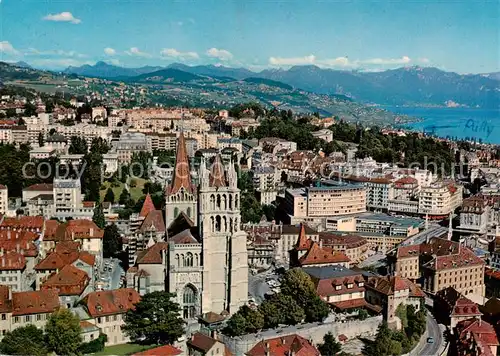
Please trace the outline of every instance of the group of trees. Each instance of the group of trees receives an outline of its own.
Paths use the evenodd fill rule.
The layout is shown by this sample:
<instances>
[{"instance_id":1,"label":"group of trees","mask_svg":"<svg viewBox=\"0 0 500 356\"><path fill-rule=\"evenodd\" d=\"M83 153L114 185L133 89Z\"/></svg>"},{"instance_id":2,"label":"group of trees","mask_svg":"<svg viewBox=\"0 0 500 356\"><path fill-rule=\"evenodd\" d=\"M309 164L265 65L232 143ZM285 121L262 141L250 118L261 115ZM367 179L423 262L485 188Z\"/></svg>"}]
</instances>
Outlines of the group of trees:
<instances>
[{"instance_id":1,"label":"group of trees","mask_svg":"<svg viewBox=\"0 0 500 356\"><path fill-rule=\"evenodd\" d=\"M387 323L383 322L379 327L375 340L371 343L367 343L363 351L364 355L369 355L392 356L404 354L410 352L419 340L426 328L426 313L424 308L417 312L413 305L399 305L397 313L402 323L403 328L399 331L394 331L389 329Z\"/></svg>"},{"instance_id":2,"label":"group of trees","mask_svg":"<svg viewBox=\"0 0 500 356\"><path fill-rule=\"evenodd\" d=\"M50 353L54 353L58 355L74 355L88 353L94 353L103 350L106 339L106 335L102 334L99 338L87 343L82 343L80 322L79 318L67 309L60 309L52 314L48 320L44 330L40 329L33 325L17 328L10 332L7 332L0 343L0 352L4 354L13 355L46 355Z\"/></svg>"},{"instance_id":3,"label":"group of trees","mask_svg":"<svg viewBox=\"0 0 500 356\"><path fill-rule=\"evenodd\" d=\"M258 308L253 309L248 306L244 306L229 319L227 324L223 331L226 335L237 336L249 333L254 333L262 329L276 328L279 325L294 325L304 322L315 322L324 320L329 315L329 307L316 293L314 285L310 277L300 269L290 269L283 275L281 283L281 292L274 295L269 299L264 301Z\"/></svg>"},{"instance_id":4,"label":"group of trees","mask_svg":"<svg viewBox=\"0 0 500 356\"><path fill-rule=\"evenodd\" d=\"M139 341L143 344L155 345L160 344L172 344L180 338L184 333L184 329L185 323L181 317L180 308L178 304L174 301L175 295L170 293L157 291L143 295L139 303L137 303L134 310L129 310L125 316L125 324L122 328L130 337L132 341Z\"/></svg>"}]
</instances>

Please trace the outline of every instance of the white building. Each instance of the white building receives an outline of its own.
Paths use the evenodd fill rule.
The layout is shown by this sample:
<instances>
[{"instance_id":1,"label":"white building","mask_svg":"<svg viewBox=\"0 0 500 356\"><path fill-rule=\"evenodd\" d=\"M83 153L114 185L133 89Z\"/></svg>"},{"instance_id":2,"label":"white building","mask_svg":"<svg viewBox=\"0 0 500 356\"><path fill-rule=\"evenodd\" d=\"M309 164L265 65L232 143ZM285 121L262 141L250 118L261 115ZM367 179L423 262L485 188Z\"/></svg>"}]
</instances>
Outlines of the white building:
<instances>
[{"instance_id":1,"label":"white building","mask_svg":"<svg viewBox=\"0 0 500 356\"><path fill-rule=\"evenodd\" d=\"M7 213L8 209L8 189L5 185L1 185L0 183L0 214L4 215Z\"/></svg>"}]
</instances>

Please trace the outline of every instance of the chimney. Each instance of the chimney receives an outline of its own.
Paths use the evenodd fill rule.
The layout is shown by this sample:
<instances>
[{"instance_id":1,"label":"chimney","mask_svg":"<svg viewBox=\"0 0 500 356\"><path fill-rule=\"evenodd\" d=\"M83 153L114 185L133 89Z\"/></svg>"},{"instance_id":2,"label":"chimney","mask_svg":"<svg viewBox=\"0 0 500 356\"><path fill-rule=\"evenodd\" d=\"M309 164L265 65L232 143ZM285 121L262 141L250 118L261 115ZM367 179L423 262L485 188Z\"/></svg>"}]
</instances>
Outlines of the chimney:
<instances>
[{"instance_id":1,"label":"chimney","mask_svg":"<svg viewBox=\"0 0 500 356\"><path fill-rule=\"evenodd\" d=\"M323 248L323 242L321 238L319 241L319 247L322 248Z\"/></svg>"},{"instance_id":2,"label":"chimney","mask_svg":"<svg viewBox=\"0 0 500 356\"><path fill-rule=\"evenodd\" d=\"M20 245L18 242L16 245L16 250L19 254L20 250Z\"/></svg>"},{"instance_id":3,"label":"chimney","mask_svg":"<svg viewBox=\"0 0 500 356\"><path fill-rule=\"evenodd\" d=\"M286 338L284 337L281 338L281 342L284 346L286 343Z\"/></svg>"},{"instance_id":4,"label":"chimney","mask_svg":"<svg viewBox=\"0 0 500 356\"><path fill-rule=\"evenodd\" d=\"M7 232L7 239L10 240L11 238L11 232L9 229Z\"/></svg>"},{"instance_id":5,"label":"chimney","mask_svg":"<svg viewBox=\"0 0 500 356\"><path fill-rule=\"evenodd\" d=\"M195 341L194 340L195 337L193 333L191 336L191 341Z\"/></svg>"},{"instance_id":6,"label":"chimney","mask_svg":"<svg viewBox=\"0 0 500 356\"><path fill-rule=\"evenodd\" d=\"M2 267L5 267L5 258L3 255L1 259L2 261Z\"/></svg>"}]
</instances>

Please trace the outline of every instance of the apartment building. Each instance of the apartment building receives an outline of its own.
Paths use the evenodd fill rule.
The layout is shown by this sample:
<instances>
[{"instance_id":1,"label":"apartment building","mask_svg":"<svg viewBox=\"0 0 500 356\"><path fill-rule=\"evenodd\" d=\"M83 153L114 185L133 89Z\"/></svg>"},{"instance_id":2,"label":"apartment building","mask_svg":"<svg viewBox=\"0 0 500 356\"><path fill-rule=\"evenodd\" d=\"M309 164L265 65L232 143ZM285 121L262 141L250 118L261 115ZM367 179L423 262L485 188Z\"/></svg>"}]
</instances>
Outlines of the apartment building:
<instances>
[{"instance_id":1,"label":"apartment building","mask_svg":"<svg viewBox=\"0 0 500 356\"><path fill-rule=\"evenodd\" d=\"M333 141L333 131L332 131L328 129L323 129L318 131L312 132L313 137L324 140L324 141L329 142Z\"/></svg>"},{"instance_id":2,"label":"apartment building","mask_svg":"<svg viewBox=\"0 0 500 356\"><path fill-rule=\"evenodd\" d=\"M270 204L275 201L278 193L278 187L280 182L281 176L280 171L272 166L266 167L260 166L253 169L253 181L254 187L257 192L260 199L260 204Z\"/></svg>"},{"instance_id":3,"label":"apartment building","mask_svg":"<svg viewBox=\"0 0 500 356\"><path fill-rule=\"evenodd\" d=\"M330 247L324 247L321 240L317 243L311 239L307 239L303 229L301 229L297 242L293 249L290 252L290 267L309 267L339 265L349 269L350 260L344 252L337 251Z\"/></svg>"},{"instance_id":4,"label":"apartment building","mask_svg":"<svg viewBox=\"0 0 500 356\"><path fill-rule=\"evenodd\" d=\"M425 291L434 294L447 287L452 287L460 293L475 302L482 303L485 293L484 274L485 262L476 256L472 250L456 242L440 238L432 238L427 242L417 245L403 246L390 253L387 258L389 263L389 274L397 276L406 276L413 279L422 278L422 286Z\"/></svg>"},{"instance_id":5,"label":"apartment building","mask_svg":"<svg viewBox=\"0 0 500 356\"><path fill-rule=\"evenodd\" d=\"M119 141L113 141L113 147L115 151L118 155L118 161L121 163L125 163L127 164L131 162L132 156L134 152L147 151L148 147L146 135L139 133L134 133L128 132L121 135Z\"/></svg>"},{"instance_id":6,"label":"apartment building","mask_svg":"<svg viewBox=\"0 0 500 356\"><path fill-rule=\"evenodd\" d=\"M53 194L53 184L49 184L43 183L41 184L36 184L23 188L22 195L22 201L26 203L27 202L36 197L40 195L51 194Z\"/></svg>"},{"instance_id":7,"label":"apartment building","mask_svg":"<svg viewBox=\"0 0 500 356\"><path fill-rule=\"evenodd\" d=\"M324 217L355 214L361 213L366 211L366 188L360 185L345 184L339 183L335 185L306 188L292 189L286 189L285 194L286 210L289 215L294 218L319 217Z\"/></svg>"},{"instance_id":8,"label":"apartment building","mask_svg":"<svg viewBox=\"0 0 500 356\"><path fill-rule=\"evenodd\" d=\"M174 133L146 133L147 147L148 151L157 150L176 150L177 135Z\"/></svg>"},{"instance_id":9,"label":"apartment building","mask_svg":"<svg viewBox=\"0 0 500 356\"><path fill-rule=\"evenodd\" d=\"M130 339L122 330L122 325L124 325L124 317L127 311L133 309L135 304L139 302L140 296L138 292L130 288L125 288L121 289L93 292L85 296L82 302L91 319L87 320L99 328L101 332L107 335L107 339L106 346L128 343Z\"/></svg>"},{"instance_id":10,"label":"apartment building","mask_svg":"<svg viewBox=\"0 0 500 356\"><path fill-rule=\"evenodd\" d=\"M236 150L237 152L242 153L242 142L240 139L236 138L218 138L217 143L217 148L221 151L227 148L232 148Z\"/></svg>"},{"instance_id":11,"label":"apartment building","mask_svg":"<svg viewBox=\"0 0 500 356\"><path fill-rule=\"evenodd\" d=\"M41 291L19 292L13 292L8 286L0 285L0 312L1 316L0 325L0 339L8 332L20 327L24 327L28 325L33 325L40 329L44 329L45 325L51 314L60 308L59 300L57 292L53 291Z\"/></svg>"},{"instance_id":12,"label":"apartment building","mask_svg":"<svg viewBox=\"0 0 500 356\"><path fill-rule=\"evenodd\" d=\"M83 198L81 192L81 183L79 179L54 179L53 184L53 193L56 215L58 212L71 211L76 209L82 205Z\"/></svg>"},{"instance_id":13,"label":"apartment building","mask_svg":"<svg viewBox=\"0 0 500 356\"><path fill-rule=\"evenodd\" d=\"M458 207L462 204L463 190L462 186L452 183L437 182L422 188L419 195L419 214L427 214L431 217L438 218L442 218L446 217Z\"/></svg>"}]
</instances>

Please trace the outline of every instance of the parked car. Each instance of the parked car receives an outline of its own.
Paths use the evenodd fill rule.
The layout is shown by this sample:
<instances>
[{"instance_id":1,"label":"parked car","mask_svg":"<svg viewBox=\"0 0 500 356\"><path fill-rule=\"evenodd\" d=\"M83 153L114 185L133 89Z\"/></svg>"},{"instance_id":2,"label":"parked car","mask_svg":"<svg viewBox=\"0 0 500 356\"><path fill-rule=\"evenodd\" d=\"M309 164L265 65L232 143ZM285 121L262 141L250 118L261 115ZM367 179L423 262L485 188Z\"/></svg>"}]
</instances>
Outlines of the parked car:
<instances>
[{"instance_id":1,"label":"parked car","mask_svg":"<svg viewBox=\"0 0 500 356\"><path fill-rule=\"evenodd\" d=\"M428 337L427 339L427 343L432 344L434 343L434 338L432 337Z\"/></svg>"}]
</instances>

